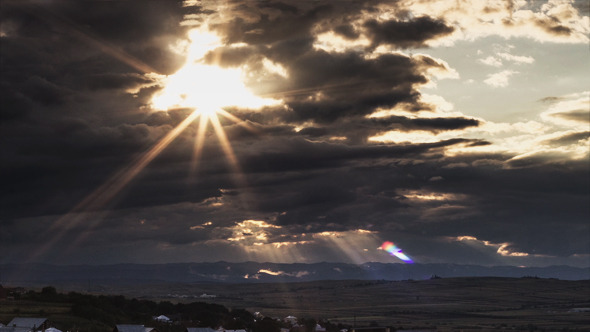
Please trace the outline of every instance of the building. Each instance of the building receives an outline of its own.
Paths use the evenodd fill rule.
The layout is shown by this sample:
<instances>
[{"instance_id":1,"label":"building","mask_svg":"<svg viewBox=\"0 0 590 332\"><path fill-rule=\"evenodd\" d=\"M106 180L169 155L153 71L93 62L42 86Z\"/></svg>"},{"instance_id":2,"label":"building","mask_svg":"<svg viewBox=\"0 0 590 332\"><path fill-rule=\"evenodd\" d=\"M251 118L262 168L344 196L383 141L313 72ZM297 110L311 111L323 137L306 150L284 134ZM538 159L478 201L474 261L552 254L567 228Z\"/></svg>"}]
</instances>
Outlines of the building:
<instances>
[{"instance_id":1,"label":"building","mask_svg":"<svg viewBox=\"0 0 590 332\"><path fill-rule=\"evenodd\" d=\"M390 332L390 328L388 327L356 327L351 329L351 332Z\"/></svg>"},{"instance_id":2,"label":"building","mask_svg":"<svg viewBox=\"0 0 590 332\"><path fill-rule=\"evenodd\" d=\"M52 327L49 328L44 331L47 332L62 332L62 331L56 328Z\"/></svg>"},{"instance_id":3,"label":"building","mask_svg":"<svg viewBox=\"0 0 590 332\"><path fill-rule=\"evenodd\" d=\"M0 332L30 332L43 331L45 332L49 324L47 318L39 318L19 317L15 317L5 326L0 328Z\"/></svg>"},{"instance_id":4,"label":"building","mask_svg":"<svg viewBox=\"0 0 590 332\"><path fill-rule=\"evenodd\" d=\"M170 318L164 315L162 315L152 318L156 321L166 323L170 323L173 321Z\"/></svg>"},{"instance_id":5,"label":"building","mask_svg":"<svg viewBox=\"0 0 590 332\"><path fill-rule=\"evenodd\" d=\"M190 327L192 328L187 328L187 332L217 332L217 331L211 328L207 327Z\"/></svg>"},{"instance_id":6,"label":"building","mask_svg":"<svg viewBox=\"0 0 590 332\"><path fill-rule=\"evenodd\" d=\"M116 326L113 331L114 332L158 332L158 330L154 328L150 327L146 327L143 325L122 324L121 324L120 325L116 325Z\"/></svg>"},{"instance_id":7,"label":"building","mask_svg":"<svg viewBox=\"0 0 590 332\"><path fill-rule=\"evenodd\" d=\"M292 325L296 324L297 322L297 317L291 315L284 318L285 323L286 322Z\"/></svg>"}]
</instances>

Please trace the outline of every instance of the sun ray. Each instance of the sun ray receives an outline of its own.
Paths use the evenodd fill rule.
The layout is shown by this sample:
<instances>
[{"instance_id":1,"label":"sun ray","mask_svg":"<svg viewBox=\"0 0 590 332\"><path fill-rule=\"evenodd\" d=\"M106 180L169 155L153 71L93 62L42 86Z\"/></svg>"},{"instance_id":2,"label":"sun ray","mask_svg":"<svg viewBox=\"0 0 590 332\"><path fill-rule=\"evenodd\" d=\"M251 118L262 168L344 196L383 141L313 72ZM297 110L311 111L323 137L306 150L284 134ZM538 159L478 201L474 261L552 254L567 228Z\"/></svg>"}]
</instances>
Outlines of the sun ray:
<instances>
[{"instance_id":1,"label":"sun ray","mask_svg":"<svg viewBox=\"0 0 590 332\"><path fill-rule=\"evenodd\" d=\"M148 73L160 73L155 69L144 62L124 51L123 49L105 41L99 38L86 29L65 16L60 14L56 10L51 10L46 6L35 5L34 9L43 9L42 15L38 10L27 11L31 14L35 16L39 19L49 23L57 23L62 25L66 28L62 31L66 31L74 37L92 47L126 64L140 72L147 74Z\"/></svg>"},{"instance_id":2,"label":"sun ray","mask_svg":"<svg viewBox=\"0 0 590 332\"><path fill-rule=\"evenodd\" d=\"M156 157L183 131L201 114L198 112L194 111L161 139L158 143L145 153L132 164L124 170L113 177L103 185L96 190L73 209L76 210L92 210L100 208L109 201L139 173Z\"/></svg>"},{"instance_id":3,"label":"sun ray","mask_svg":"<svg viewBox=\"0 0 590 332\"><path fill-rule=\"evenodd\" d=\"M256 134L260 134L260 131L256 128L246 121L245 121L222 109L221 109L217 111L217 113L239 125L243 127L251 132Z\"/></svg>"},{"instance_id":4,"label":"sun ray","mask_svg":"<svg viewBox=\"0 0 590 332\"><path fill-rule=\"evenodd\" d=\"M192 179L197 171L198 161L202 153L207 125L207 121L208 123L210 117L204 114L199 119L199 123L196 135L193 153L193 157L191 161L190 176Z\"/></svg>"},{"instance_id":5,"label":"sun ray","mask_svg":"<svg viewBox=\"0 0 590 332\"><path fill-rule=\"evenodd\" d=\"M235 173L239 173L240 171L239 165L230 143L224 130L219 120L216 116L212 116L214 117L210 117L210 121L220 142L223 151L229 162L232 169Z\"/></svg>"},{"instance_id":6,"label":"sun ray","mask_svg":"<svg viewBox=\"0 0 590 332\"><path fill-rule=\"evenodd\" d=\"M116 173L103 184L87 196L74 207L70 211L53 222L49 230L52 234L51 238L30 256L30 260L40 257L46 250L52 247L57 243L72 229L78 226L82 221L86 222L86 232L81 232L77 239L70 245L73 246L80 242L89 234L89 230L101 219L100 215L105 212L97 212L109 202L156 157L183 131L200 115L198 112L194 111L166 135L155 145L149 150L143 154L130 165ZM94 216L88 213L94 211Z\"/></svg>"}]
</instances>

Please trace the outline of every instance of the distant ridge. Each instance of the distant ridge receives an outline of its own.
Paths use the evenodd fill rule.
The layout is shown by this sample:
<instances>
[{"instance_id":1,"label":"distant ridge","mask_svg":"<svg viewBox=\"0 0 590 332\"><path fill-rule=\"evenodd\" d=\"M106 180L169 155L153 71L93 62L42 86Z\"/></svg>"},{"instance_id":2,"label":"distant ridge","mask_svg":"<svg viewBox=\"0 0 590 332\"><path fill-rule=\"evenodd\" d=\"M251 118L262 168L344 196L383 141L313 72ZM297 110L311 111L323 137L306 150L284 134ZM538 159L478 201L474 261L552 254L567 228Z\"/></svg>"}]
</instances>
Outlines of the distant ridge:
<instances>
[{"instance_id":1,"label":"distant ridge","mask_svg":"<svg viewBox=\"0 0 590 332\"><path fill-rule=\"evenodd\" d=\"M590 279L590 267L583 268L567 266L530 267L462 265L454 264L412 264L386 263L366 263L359 265L343 263L330 263L326 262L305 264L301 263L286 264L282 263L263 263L253 262L233 263L220 261L209 263L138 264L88 265L74 265L64 266L45 264L0 264L0 283L4 284L23 285L96 282L115 284L164 282L183 283L241 283L264 282L295 282L325 280L419 280L428 279L433 276L448 277L526 277L553 278L565 280L581 280Z\"/></svg>"}]
</instances>

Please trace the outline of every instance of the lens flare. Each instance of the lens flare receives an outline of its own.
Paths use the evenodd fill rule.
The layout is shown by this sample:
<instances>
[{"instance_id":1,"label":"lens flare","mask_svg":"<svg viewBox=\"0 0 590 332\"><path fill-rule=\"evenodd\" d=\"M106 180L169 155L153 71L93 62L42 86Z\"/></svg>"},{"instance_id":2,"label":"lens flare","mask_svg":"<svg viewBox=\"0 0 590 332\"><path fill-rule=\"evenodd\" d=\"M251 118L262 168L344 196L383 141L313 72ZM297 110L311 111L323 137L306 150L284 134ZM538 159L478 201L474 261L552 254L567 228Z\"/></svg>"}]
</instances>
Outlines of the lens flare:
<instances>
[{"instance_id":1,"label":"lens flare","mask_svg":"<svg viewBox=\"0 0 590 332\"><path fill-rule=\"evenodd\" d=\"M387 241L382 244L380 248L385 251L389 253L390 255L395 256L405 262L410 264L413 263L413 260L403 253L402 254L402 249L397 247L394 243Z\"/></svg>"}]
</instances>

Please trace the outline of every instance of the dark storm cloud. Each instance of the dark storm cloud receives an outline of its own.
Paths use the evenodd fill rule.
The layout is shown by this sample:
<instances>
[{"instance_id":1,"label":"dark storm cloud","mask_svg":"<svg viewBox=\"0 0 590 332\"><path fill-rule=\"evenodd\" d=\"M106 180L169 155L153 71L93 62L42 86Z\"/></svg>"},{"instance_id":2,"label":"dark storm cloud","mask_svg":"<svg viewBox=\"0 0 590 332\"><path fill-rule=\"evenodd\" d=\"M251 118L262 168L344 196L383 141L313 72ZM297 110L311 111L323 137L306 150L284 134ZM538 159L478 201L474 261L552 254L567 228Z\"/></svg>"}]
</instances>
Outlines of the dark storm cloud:
<instances>
[{"instance_id":1,"label":"dark storm cloud","mask_svg":"<svg viewBox=\"0 0 590 332\"><path fill-rule=\"evenodd\" d=\"M109 73L105 74L94 74L82 79L84 83L86 83L89 89L118 89L122 90L127 89L133 89L151 83L152 81L138 74L128 73L120 74Z\"/></svg>"},{"instance_id":2,"label":"dark storm cloud","mask_svg":"<svg viewBox=\"0 0 590 332\"><path fill-rule=\"evenodd\" d=\"M298 134L309 137L314 138L346 137L350 142L366 142L368 138L380 134L393 130L404 132L409 132L418 130L423 131L428 131L434 133L463 129L471 127L476 127L480 125L479 120L460 117L450 118L411 118L403 116L391 116L380 118L350 117L346 120L323 126L307 127L299 131ZM478 144L481 142L475 142L472 144Z\"/></svg>"},{"instance_id":3,"label":"dark storm cloud","mask_svg":"<svg viewBox=\"0 0 590 332\"><path fill-rule=\"evenodd\" d=\"M372 43L372 48L382 44L390 44L400 48L415 48L424 47L426 41L450 34L454 31L454 28L446 25L443 21L433 19L427 16L423 16L407 21L392 20L383 22L379 22L375 20L369 20L364 23L364 27L367 31Z\"/></svg>"},{"instance_id":4,"label":"dark storm cloud","mask_svg":"<svg viewBox=\"0 0 590 332\"><path fill-rule=\"evenodd\" d=\"M178 25L183 16L193 10L182 6L182 1L90 1L60 1L45 3L25 1L21 2L8 2L3 8L1 19L10 26L10 36L33 39L40 42L42 37L49 38L48 42L60 42L64 47L61 52L75 52L86 51L79 44L104 52L116 57L128 57L131 63L137 58L140 62L135 69L153 68L164 73L172 73L181 63L182 59L167 48L182 32Z\"/></svg>"},{"instance_id":5,"label":"dark storm cloud","mask_svg":"<svg viewBox=\"0 0 590 332\"><path fill-rule=\"evenodd\" d=\"M49 3L31 1L3 2L0 17L2 22L0 94L2 121L2 158L10 162L2 164L3 174L7 175L2 201L4 216L31 215L63 213L116 170L132 159L135 153L143 151L169 128L160 128L161 122L150 126L142 123L147 114L140 109L152 94L144 95L153 84L152 79L144 75L146 67L170 73L182 63L182 56L173 53L167 45L183 40L187 29L179 26L184 14L200 9L183 7L181 1L149 1L97 2L57 1ZM124 92L129 89L140 89L135 95Z\"/></svg>"},{"instance_id":6,"label":"dark storm cloud","mask_svg":"<svg viewBox=\"0 0 590 332\"><path fill-rule=\"evenodd\" d=\"M317 101L308 101L306 97L313 93L288 98L288 105L292 108L295 121L303 121L312 119L319 122L330 122L342 117L350 116L367 115L373 112L377 107L392 107L401 102L411 102L417 99L418 94L413 88L413 84L426 83L427 79L416 70L416 64L408 57L393 55L383 55L374 60L365 60L357 53L348 53L335 55L320 51L311 51L286 66L291 74L291 85L285 88L292 90L298 90L311 87L317 87L314 92L320 92L324 95Z\"/></svg>"},{"instance_id":7,"label":"dark storm cloud","mask_svg":"<svg viewBox=\"0 0 590 332\"><path fill-rule=\"evenodd\" d=\"M111 2L87 2L61 1L46 3L24 1L4 3L0 16L3 26L3 32L1 53L2 59L1 97L3 105L2 110L3 117L11 119L24 117L37 105L42 107L63 104L67 98L79 99L89 97L79 90L80 85L92 88L132 88L149 81L138 76L151 68L166 73L172 73L182 62L182 57L171 52L168 45L183 37L186 29L180 29L178 23L189 10L182 7L180 1L150 1L139 6L137 1Z\"/></svg>"},{"instance_id":8,"label":"dark storm cloud","mask_svg":"<svg viewBox=\"0 0 590 332\"><path fill-rule=\"evenodd\" d=\"M585 170L588 166L588 161L570 162L565 165L546 165L533 167L509 169L495 167L477 168L466 167L458 168L449 168L441 167L436 171L445 181L429 183L429 188L439 191L461 192L471 197L469 205L477 211L477 219L472 216L451 224L443 219L436 223L429 225L430 231L436 233L443 232L450 236L456 236L468 234L494 242L513 242L522 251L540 254L555 254L567 256L579 251L586 251L584 241L572 234L579 231L588 232L588 226L582 222L588 212L583 203L588 194L586 186L590 184L590 178ZM578 239L565 246L562 242L569 237ZM475 182L482 186L486 190L476 190ZM567 218L559 217L567 210ZM505 228L512 230L506 233ZM516 223L520 227L513 227Z\"/></svg>"},{"instance_id":9,"label":"dark storm cloud","mask_svg":"<svg viewBox=\"0 0 590 332\"><path fill-rule=\"evenodd\" d=\"M243 163L244 170L251 172L273 172L342 167L355 162L362 162L366 160L396 158L419 158L424 154L438 149L455 145L471 143L475 140L461 139L452 139L434 143L386 145L352 146L335 143L315 142L299 139L293 139L281 140L277 139L271 143L263 143L255 150L258 154L248 156ZM280 151L276 151L272 144L278 144Z\"/></svg>"}]
</instances>

